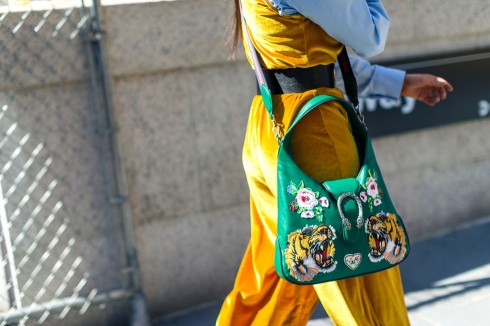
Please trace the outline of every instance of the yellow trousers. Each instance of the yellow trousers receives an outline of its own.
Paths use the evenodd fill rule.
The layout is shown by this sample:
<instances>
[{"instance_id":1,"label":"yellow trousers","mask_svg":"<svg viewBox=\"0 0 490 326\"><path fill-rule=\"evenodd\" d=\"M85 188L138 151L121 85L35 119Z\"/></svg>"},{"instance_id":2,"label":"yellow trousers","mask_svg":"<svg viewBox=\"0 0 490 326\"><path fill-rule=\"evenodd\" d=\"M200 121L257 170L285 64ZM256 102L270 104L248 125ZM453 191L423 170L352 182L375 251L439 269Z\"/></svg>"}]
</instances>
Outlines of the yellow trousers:
<instances>
[{"instance_id":1,"label":"yellow trousers","mask_svg":"<svg viewBox=\"0 0 490 326\"><path fill-rule=\"evenodd\" d=\"M237 275L234 287L225 300L217 320L217 326L259 325L306 325L319 300L335 325L381 325L394 326L409 325L398 266L385 271L354 278L314 285L295 285L279 278L274 269L274 250L277 226L276 180L277 174L276 169L278 145L271 127L271 121L260 96L255 96L252 105L243 150L243 162L250 190L251 238ZM294 159L303 170L319 181L356 176L359 168L358 154L345 111L338 103L327 103L312 112L297 125L291 143ZM343 97L338 89L321 88L298 94L274 95L274 111L276 120L286 131L301 106L314 95L327 94Z\"/></svg>"}]
</instances>

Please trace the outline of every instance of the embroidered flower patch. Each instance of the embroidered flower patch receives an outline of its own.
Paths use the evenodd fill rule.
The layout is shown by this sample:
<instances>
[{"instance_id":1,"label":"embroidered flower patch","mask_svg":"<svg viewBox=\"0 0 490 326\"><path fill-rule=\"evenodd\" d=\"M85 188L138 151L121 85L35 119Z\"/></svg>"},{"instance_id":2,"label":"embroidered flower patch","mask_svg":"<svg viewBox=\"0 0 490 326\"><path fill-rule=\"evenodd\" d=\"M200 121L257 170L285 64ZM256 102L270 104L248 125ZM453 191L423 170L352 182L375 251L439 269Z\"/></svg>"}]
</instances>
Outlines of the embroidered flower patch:
<instances>
[{"instance_id":1,"label":"embroidered flower patch","mask_svg":"<svg viewBox=\"0 0 490 326\"><path fill-rule=\"evenodd\" d=\"M378 177L376 171L367 170L369 177L367 178L366 183L361 186L365 191L360 192L359 196L362 202L367 202L370 210L372 212L374 206L378 206L382 204L382 200L383 192L379 187L377 183Z\"/></svg>"},{"instance_id":2,"label":"embroidered flower patch","mask_svg":"<svg viewBox=\"0 0 490 326\"><path fill-rule=\"evenodd\" d=\"M292 180L287 188L287 192L295 197L294 201L290 203L289 207L291 211L295 211L303 218L310 219L315 217L321 222L323 218L323 208L329 208L329 200L325 197L320 198L320 193L312 191L310 188L306 188L302 180L297 186Z\"/></svg>"}]
</instances>

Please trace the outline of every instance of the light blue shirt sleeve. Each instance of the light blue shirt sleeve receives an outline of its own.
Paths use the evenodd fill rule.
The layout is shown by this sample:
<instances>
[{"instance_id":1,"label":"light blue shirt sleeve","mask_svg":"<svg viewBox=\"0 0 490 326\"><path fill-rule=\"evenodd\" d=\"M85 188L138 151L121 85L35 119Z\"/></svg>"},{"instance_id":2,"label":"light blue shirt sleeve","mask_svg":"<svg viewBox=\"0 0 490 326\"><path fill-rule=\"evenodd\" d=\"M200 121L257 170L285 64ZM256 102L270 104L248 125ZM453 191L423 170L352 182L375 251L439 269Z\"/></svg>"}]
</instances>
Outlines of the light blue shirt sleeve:
<instances>
[{"instance_id":1,"label":"light blue shirt sleeve","mask_svg":"<svg viewBox=\"0 0 490 326\"><path fill-rule=\"evenodd\" d=\"M369 62L358 57L349 55L352 68L358 84L358 93L359 97L368 98L388 98L396 100L400 98L402 88L406 72L401 70L370 64ZM335 65L335 82L337 87L344 91L344 84L338 62Z\"/></svg>"},{"instance_id":2,"label":"light blue shirt sleeve","mask_svg":"<svg viewBox=\"0 0 490 326\"><path fill-rule=\"evenodd\" d=\"M363 57L369 57L377 54L383 51L386 42L390 21L387 13L382 4L379 0L268 0L278 10L281 15L301 14L314 22L320 26L331 36L354 50L355 53Z\"/></svg>"}]
</instances>

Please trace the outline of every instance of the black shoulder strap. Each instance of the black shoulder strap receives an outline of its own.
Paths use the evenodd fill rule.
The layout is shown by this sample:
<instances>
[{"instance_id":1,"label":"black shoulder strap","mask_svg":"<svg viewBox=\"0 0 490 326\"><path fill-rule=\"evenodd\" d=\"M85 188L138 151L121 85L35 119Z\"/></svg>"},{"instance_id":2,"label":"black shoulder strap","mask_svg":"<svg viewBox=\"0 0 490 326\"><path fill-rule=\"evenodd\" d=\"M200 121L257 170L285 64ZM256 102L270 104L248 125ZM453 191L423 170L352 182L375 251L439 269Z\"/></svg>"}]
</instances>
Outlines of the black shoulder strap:
<instances>
[{"instance_id":1,"label":"black shoulder strap","mask_svg":"<svg viewBox=\"0 0 490 326\"><path fill-rule=\"evenodd\" d=\"M264 74L258 58L258 54L251 40L245 18L243 15L242 4L240 0L240 11L243 30L249 50L249 54L254 66L254 70L264 104L270 116L273 118L272 97L266 79L264 78ZM364 118L359 111L358 106L359 105L357 83L347 52L345 45L339 54L338 59L339 65L344 82L345 92L356 111L362 123L364 124Z\"/></svg>"},{"instance_id":2,"label":"black shoulder strap","mask_svg":"<svg viewBox=\"0 0 490 326\"><path fill-rule=\"evenodd\" d=\"M356 109L359 104L358 95L357 82L353 71L350 62L347 52L345 45L338 57L338 61L344 83L345 91L350 101Z\"/></svg>"}]
</instances>

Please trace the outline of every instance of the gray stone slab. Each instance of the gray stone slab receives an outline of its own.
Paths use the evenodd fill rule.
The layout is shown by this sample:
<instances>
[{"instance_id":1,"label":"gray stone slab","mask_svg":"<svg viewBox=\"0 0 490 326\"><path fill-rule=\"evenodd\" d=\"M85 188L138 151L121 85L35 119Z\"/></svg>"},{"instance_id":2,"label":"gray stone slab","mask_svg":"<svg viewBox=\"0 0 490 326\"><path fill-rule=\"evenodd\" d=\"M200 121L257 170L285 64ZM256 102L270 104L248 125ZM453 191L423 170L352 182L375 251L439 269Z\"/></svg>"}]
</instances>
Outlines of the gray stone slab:
<instances>
[{"instance_id":1,"label":"gray stone slab","mask_svg":"<svg viewBox=\"0 0 490 326\"><path fill-rule=\"evenodd\" d=\"M453 166L467 162L480 160L487 157L490 150L490 140L488 142L487 131L490 126L490 120L484 119L435 128L374 139L373 144L379 164L382 169L384 175L395 173L402 171L422 169L432 167L442 167Z\"/></svg>"},{"instance_id":2,"label":"gray stone slab","mask_svg":"<svg viewBox=\"0 0 490 326\"><path fill-rule=\"evenodd\" d=\"M425 169L410 171L401 171L396 175L384 176L395 206L409 229L409 234L415 239L428 236L441 231L450 229L457 225L467 223L486 215L490 210L490 196L488 192L490 160L481 160L444 168L430 167Z\"/></svg>"},{"instance_id":3,"label":"gray stone slab","mask_svg":"<svg viewBox=\"0 0 490 326\"><path fill-rule=\"evenodd\" d=\"M224 43L227 27L231 13L231 2L206 0L202 1L168 1L130 5L104 7L106 24L108 32L108 51L113 73L117 75L147 72L225 62L228 56Z\"/></svg>"},{"instance_id":4,"label":"gray stone slab","mask_svg":"<svg viewBox=\"0 0 490 326\"><path fill-rule=\"evenodd\" d=\"M373 144L390 194L398 210L408 227L413 238L424 237L441 228L446 230L462 222L466 222L488 214L490 200L487 189L490 182L489 163L488 155L490 144L486 136L489 120L480 120L400 135L375 139Z\"/></svg>"},{"instance_id":5,"label":"gray stone slab","mask_svg":"<svg viewBox=\"0 0 490 326\"><path fill-rule=\"evenodd\" d=\"M407 59L441 55L450 56L460 52L470 52L477 51L486 52L486 51L490 45L490 33L483 33L479 34L459 36L452 39L448 37L443 37L425 40L423 39L417 39L407 40L406 42L398 43L389 40L383 53L370 59L374 62L387 61L399 59ZM396 35L390 34L389 38L396 39Z\"/></svg>"},{"instance_id":6,"label":"gray stone slab","mask_svg":"<svg viewBox=\"0 0 490 326\"><path fill-rule=\"evenodd\" d=\"M149 304L150 313L154 317L184 309L207 302L222 298L231 290L234 279L250 236L249 215L248 205L244 205L203 214L183 216L173 220L157 221L141 225L137 228L138 251L144 290Z\"/></svg>"},{"instance_id":7,"label":"gray stone slab","mask_svg":"<svg viewBox=\"0 0 490 326\"><path fill-rule=\"evenodd\" d=\"M253 73L248 65L240 64L229 65L192 70L190 74L191 83L189 89L194 94L191 98L192 103L191 107L193 123L195 130L197 157L199 172L199 185L202 207L204 211L246 203L249 199L249 192L246 182L242 162L242 149L244 136L249 113L249 107L254 94L255 84Z\"/></svg>"},{"instance_id":8,"label":"gray stone slab","mask_svg":"<svg viewBox=\"0 0 490 326\"><path fill-rule=\"evenodd\" d=\"M114 73L119 74L129 74L141 71L151 71L176 67L202 65L225 61L228 54L223 49L224 32L228 25L231 9L231 3L209 3L186 1L176 1L149 4L124 6L111 6L105 7L109 37L110 57L114 59ZM490 43L489 26L485 19L487 8L484 0L473 0L468 3L447 2L438 0L409 2L396 0L384 2L392 21L390 34L385 52L375 58L377 60L449 52L457 50L468 50L487 47ZM180 21L193 22L182 26ZM131 33L130 42L127 41L127 34ZM243 58L243 51L239 51L240 58Z\"/></svg>"},{"instance_id":9,"label":"gray stone slab","mask_svg":"<svg viewBox=\"0 0 490 326\"><path fill-rule=\"evenodd\" d=\"M195 134L191 120L192 98L189 94L189 75L178 72L164 75L151 75L136 79L130 78L117 81L114 90L117 121L120 133L120 141L123 153L131 203L134 218L137 223L143 223L168 217L178 216L196 212L200 210Z\"/></svg>"},{"instance_id":10,"label":"gray stone slab","mask_svg":"<svg viewBox=\"0 0 490 326\"><path fill-rule=\"evenodd\" d=\"M433 39L442 37L447 38L451 37L454 38L466 35L479 34L490 31L490 23L487 18L490 14L490 8L487 1L483 0L473 0L461 2L456 0L445 1L443 0L430 0L426 1L415 1L414 9L416 20L414 21L415 25L417 39Z\"/></svg>"},{"instance_id":11,"label":"gray stone slab","mask_svg":"<svg viewBox=\"0 0 490 326\"><path fill-rule=\"evenodd\" d=\"M390 25L389 36L387 42L388 49L393 44L399 44L410 40L414 38L415 29L414 18L414 1L392 0L383 1L383 4L390 18Z\"/></svg>"},{"instance_id":12,"label":"gray stone slab","mask_svg":"<svg viewBox=\"0 0 490 326\"><path fill-rule=\"evenodd\" d=\"M429 55L448 54L458 51L472 51L480 49L485 50L490 44L489 24L487 19L488 13L488 4L483 0L473 0L464 2L435 0L427 1L408 1L390 0L383 2L390 15L391 21L390 33L385 50L382 54L376 56L375 60L388 60L398 58L404 58L417 57Z\"/></svg>"}]
</instances>

